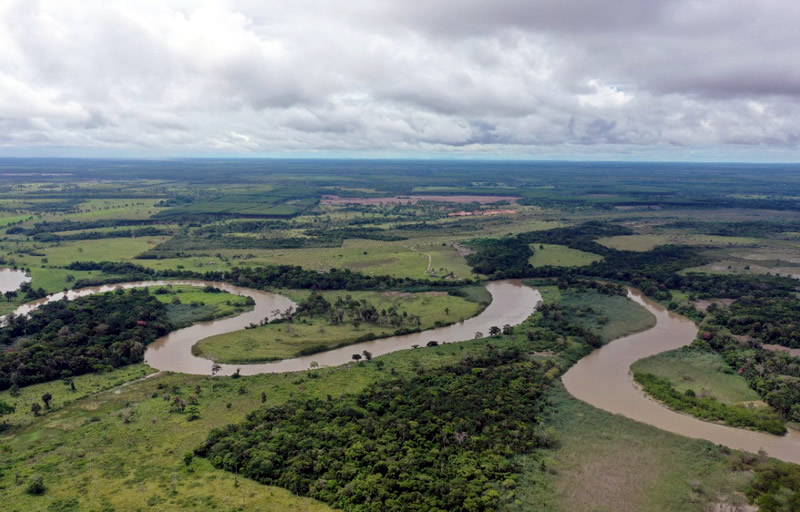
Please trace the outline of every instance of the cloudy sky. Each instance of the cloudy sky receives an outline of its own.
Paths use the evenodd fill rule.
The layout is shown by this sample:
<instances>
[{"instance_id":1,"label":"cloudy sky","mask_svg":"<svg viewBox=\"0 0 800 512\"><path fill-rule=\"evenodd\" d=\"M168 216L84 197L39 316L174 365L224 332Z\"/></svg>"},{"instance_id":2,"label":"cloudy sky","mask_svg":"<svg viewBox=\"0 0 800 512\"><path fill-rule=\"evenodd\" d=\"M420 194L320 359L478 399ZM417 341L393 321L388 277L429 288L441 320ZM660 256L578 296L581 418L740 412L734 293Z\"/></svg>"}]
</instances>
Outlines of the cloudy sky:
<instances>
[{"instance_id":1,"label":"cloudy sky","mask_svg":"<svg viewBox=\"0 0 800 512\"><path fill-rule=\"evenodd\" d=\"M533 158L800 161L800 3L789 0L251 0L232 1L0 0L0 156L42 155L55 156L407 156Z\"/></svg>"}]
</instances>

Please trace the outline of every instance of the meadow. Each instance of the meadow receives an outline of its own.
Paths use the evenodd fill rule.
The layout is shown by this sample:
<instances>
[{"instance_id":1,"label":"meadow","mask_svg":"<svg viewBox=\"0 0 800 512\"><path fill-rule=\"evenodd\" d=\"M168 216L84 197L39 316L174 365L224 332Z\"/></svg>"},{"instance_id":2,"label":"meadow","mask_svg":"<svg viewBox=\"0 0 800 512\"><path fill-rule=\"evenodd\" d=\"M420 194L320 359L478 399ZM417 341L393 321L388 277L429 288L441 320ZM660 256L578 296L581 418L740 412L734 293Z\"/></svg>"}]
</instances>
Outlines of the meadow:
<instances>
[{"instance_id":1,"label":"meadow","mask_svg":"<svg viewBox=\"0 0 800 512\"><path fill-rule=\"evenodd\" d=\"M681 393L691 390L700 396L711 397L723 403L743 405L752 404L760 401L759 395L750 388L745 378L737 374L718 354L685 348L666 352L638 361L631 367L634 372L649 373L668 380Z\"/></svg>"},{"instance_id":2,"label":"meadow","mask_svg":"<svg viewBox=\"0 0 800 512\"><path fill-rule=\"evenodd\" d=\"M397 327L366 323L355 324L347 321L333 326L325 316L301 317L292 322L274 323L203 339L192 348L193 354L224 363L253 363L293 357L298 355L332 349L354 343L361 339L380 338L394 335ZM437 326L458 322L475 315L483 309L478 303L436 292L414 294L390 292L353 292L329 291L320 294L332 303L338 298L348 296L357 301L365 300L379 311L394 309L418 318L420 323L408 322L400 328L425 330ZM290 290L281 292L298 303L309 294L305 291Z\"/></svg>"},{"instance_id":3,"label":"meadow","mask_svg":"<svg viewBox=\"0 0 800 512\"><path fill-rule=\"evenodd\" d=\"M577 267L588 265L596 261L602 260L602 256L556 244L530 244L535 253L529 260L530 264L534 266L542 266Z\"/></svg>"},{"instance_id":4,"label":"meadow","mask_svg":"<svg viewBox=\"0 0 800 512\"><path fill-rule=\"evenodd\" d=\"M519 349L547 368L551 381L543 411L530 411L552 446L519 460L524 470L500 484L515 497L500 510L587 511L723 511L725 506L743 507L743 494L762 459L675 435L597 410L568 396L557 376L589 351L587 338L602 343L653 326L653 315L621 296L581 290L574 283L599 276L589 269L604 268L602 278L646 288L667 304L670 296L687 313L698 296L721 288L730 295L767 292L744 278L757 274L792 273L800 260L800 180L791 168L709 165L589 163L333 161L125 162L0 161L0 170L27 175L0 175L0 258L5 266L29 269L33 288L56 293L83 279L114 279L121 276L64 268L74 261L129 262L164 271L212 272L265 265L298 265L312 270L346 269L367 275L412 278L412 289L442 289L465 278L476 282L467 291L470 300L452 296L387 294L387 290L321 291L331 301L339 294L366 298L380 310L393 307L419 317L421 329L475 315L486 298L482 279L466 261L476 239L505 240L512 236L593 223L621 229L626 235L583 237L580 230L531 244L533 273L511 276L536 279L546 305L557 305L546 317L537 313L507 334L435 347L422 347L340 367L290 374L233 378L159 374L143 364L75 377L71 383L58 380L0 393L0 401L15 405L15 412L0 417L0 492L11 510L268 510L327 511L330 507L210 466L207 460L190 455L213 429L242 421L253 410L308 398L336 401L342 394L363 392L371 383L415 376L484 351ZM229 362L291 357L299 351L337 346L368 334L392 334L395 329L367 323L334 325L313 316L204 340L197 348ZM725 404L756 406L761 397L716 354L691 355L675 352L640 361L633 368L665 378L682 393L691 390ZM171 306L172 319L182 325L248 308L242 299L175 286L157 298ZM504 196L502 204L435 202L383 205L320 204L321 195L362 196L371 201L414 194L454 196ZM114 238L114 232L153 228L160 235ZM30 407L49 392L52 408L35 417ZM28 299L21 295L0 301L0 313L7 313ZM37 474L47 489L40 497L25 491ZM299 302L311 290L278 290ZM63 166L64 176L42 176L55 166ZM740 286L716 287L742 275ZM696 270L711 282L689 278ZM480 215L491 209L505 210L501 215ZM659 251L666 243L680 246L675 250ZM192 405L180 411L175 399Z\"/></svg>"}]
</instances>

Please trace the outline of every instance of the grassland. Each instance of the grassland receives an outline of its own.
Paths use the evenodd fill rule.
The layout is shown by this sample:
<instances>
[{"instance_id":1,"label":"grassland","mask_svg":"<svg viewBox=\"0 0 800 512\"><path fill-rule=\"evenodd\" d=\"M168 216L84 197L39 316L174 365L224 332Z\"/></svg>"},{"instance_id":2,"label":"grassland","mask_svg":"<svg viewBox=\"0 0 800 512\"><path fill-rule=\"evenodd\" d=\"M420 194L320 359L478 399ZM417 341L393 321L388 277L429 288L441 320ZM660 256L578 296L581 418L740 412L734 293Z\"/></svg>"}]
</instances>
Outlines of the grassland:
<instances>
[{"instance_id":1,"label":"grassland","mask_svg":"<svg viewBox=\"0 0 800 512\"><path fill-rule=\"evenodd\" d=\"M63 381L59 380L20 388L16 397L8 390L0 391L0 400L10 404L15 407L15 412L2 417L1 421L17 426L30 424L38 419L31 410L31 405L36 402L41 402L41 396L47 393L52 395L51 409L53 413L76 401L96 393L120 386L126 383L153 373L157 371L144 364L138 364L111 370L103 373L87 374L71 378L74 385L74 391L69 381Z\"/></svg>"},{"instance_id":2,"label":"grassland","mask_svg":"<svg viewBox=\"0 0 800 512\"><path fill-rule=\"evenodd\" d=\"M591 253L567 247L562 245L550 244L530 244L535 254L528 260L534 267L541 266L575 267L588 265L596 261L602 260L601 256Z\"/></svg>"},{"instance_id":3,"label":"grassland","mask_svg":"<svg viewBox=\"0 0 800 512\"><path fill-rule=\"evenodd\" d=\"M0 476L0 488L9 505L22 512L71 505L64 510L153 510L328 511L325 505L212 468L205 460L193 459L187 466L183 457L203 440L210 429L242 420L246 413L260 406L262 390L270 406L283 403L292 396L325 397L360 391L370 383L396 375L412 375L422 366L432 368L458 361L466 353L483 348L485 339L399 352L380 357L387 367L382 370L373 362L305 373L252 376L238 379L166 374L77 400L45 415L9 435L0 435L0 464L8 468ZM571 398L558 386L551 396L553 410L544 419L556 433L559 448L549 452L545 465L528 465L516 488L517 501L507 510L582 511L612 510L701 511L720 496L729 496L748 475L730 472L726 456L712 444L689 440L597 410ZM166 397L198 397L199 418L189 421L186 413L175 413ZM493 339L492 344L501 349L528 343L522 328L518 334ZM43 477L47 490L44 496L30 496L23 491L35 474Z\"/></svg>"},{"instance_id":4,"label":"grassland","mask_svg":"<svg viewBox=\"0 0 800 512\"><path fill-rule=\"evenodd\" d=\"M730 458L725 449L708 442L691 440L615 415L594 408L571 397L559 383L551 393L552 410L548 423L558 441L559 447L543 465L528 463L517 488L517 501L506 508L508 512L532 511L530 503L537 503L536 509L545 512L596 512L603 511L626 512L696 512L707 511L717 504L743 505L747 501L739 492L750 478L749 474L730 470Z\"/></svg>"},{"instance_id":5,"label":"grassland","mask_svg":"<svg viewBox=\"0 0 800 512\"><path fill-rule=\"evenodd\" d=\"M667 380L682 394L691 389L699 396L711 397L725 404L736 405L750 404L760 401L759 395L749 387L745 378L735 373L719 354L686 348L682 348L646 358L631 365L634 372L649 373Z\"/></svg>"},{"instance_id":6,"label":"grassland","mask_svg":"<svg viewBox=\"0 0 800 512\"><path fill-rule=\"evenodd\" d=\"M166 237L141 237L137 238L121 238L90 240L84 240L72 242L65 242L60 245L43 249L44 256L48 265L64 266L76 261L126 261L131 260L138 254L147 250L164 241Z\"/></svg>"},{"instance_id":7,"label":"grassland","mask_svg":"<svg viewBox=\"0 0 800 512\"><path fill-rule=\"evenodd\" d=\"M581 293L561 293L560 302L570 308L568 315L569 322L595 331L605 342L651 328L656 324L656 318L642 306L623 296L615 295L605 295L592 291ZM588 310L593 310L592 314L582 313Z\"/></svg>"},{"instance_id":8,"label":"grassland","mask_svg":"<svg viewBox=\"0 0 800 512\"><path fill-rule=\"evenodd\" d=\"M320 351L350 344L367 335L379 338L393 335L396 327L362 324L357 327L349 322L336 325L330 325L326 318L304 316L301 320L291 323L275 323L203 339L191 349L194 354L220 362L231 363L242 363L274 360L292 357L310 351ZM480 311L481 305L462 298L432 293L408 294L398 294L390 292L336 292L322 292L327 301L334 302L337 296L349 295L356 300L366 300L378 310L393 308L420 317L420 330L460 321L475 315ZM306 297L308 292L288 291L287 295L297 301ZM416 328L416 324L409 324L404 327Z\"/></svg>"},{"instance_id":9,"label":"grassland","mask_svg":"<svg viewBox=\"0 0 800 512\"><path fill-rule=\"evenodd\" d=\"M687 234L674 232L665 234L642 234L617 236L601 238L596 241L602 245L619 250L642 252L648 251L657 246L668 244L699 246L733 247L738 246L756 246L765 243L764 239L748 237L726 236L698 234Z\"/></svg>"},{"instance_id":10,"label":"grassland","mask_svg":"<svg viewBox=\"0 0 800 512\"><path fill-rule=\"evenodd\" d=\"M175 326L187 326L200 321L208 321L233 315L253 309L252 300L225 292L211 292L198 287L183 285L169 285L149 288L156 298L167 306L168 318Z\"/></svg>"}]
</instances>

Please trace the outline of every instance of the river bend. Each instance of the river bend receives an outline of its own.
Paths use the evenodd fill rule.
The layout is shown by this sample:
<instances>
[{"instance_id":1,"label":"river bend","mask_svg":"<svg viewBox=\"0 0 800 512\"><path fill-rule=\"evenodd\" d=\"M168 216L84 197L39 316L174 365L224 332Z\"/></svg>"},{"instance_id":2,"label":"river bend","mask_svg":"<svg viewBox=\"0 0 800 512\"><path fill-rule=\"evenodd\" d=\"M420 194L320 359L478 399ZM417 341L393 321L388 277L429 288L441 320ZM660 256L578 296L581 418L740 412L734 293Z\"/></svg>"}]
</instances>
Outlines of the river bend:
<instances>
[{"instance_id":1,"label":"river bend","mask_svg":"<svg viewBox=\"0 0 800 512\"><path fill-rule=\"evenodd\" d=\"M230 375L239 370L241 375L290 372L308 370L314 362L321 367L342 365L352 361L352 355L366 350L377 356L425 345L429 342L450 343L473 339L477 331L487 334L491 326L517 325L529 317L542 299L539 292L514 280L489 282L486 287L492 297L492 303L479 314L466 320L448 326L400 336L395 336L354 344L313 355L256 364L221 364L217 375ZM274 318L274 310L282 311L295 304L282 295L232 285L222 282L212 282L193 280L159 280L122 283L83 288L53 295L25 304L13 312L17 315L26 314L45 303L60 300L66 296L69 300L94 294L111 291L119 287L126 289L152 286L177 285L213 286L236 295L251 297L255 302L254 309L236 316L199 323L171 332L148 345L144 357L146 363L157 370L206 375L211 375L212 361L192 354L191 347L202 339L243 329L253 323L259 323L266 318Z\"/></svg>"},{"instance_id":2,"label":"river bend","mask_svg":"<svg viewBox=\"0 0 800 512\"><path fill-rule=\"evenodd\" d=\"M790 462L800 463L800 432L790 429L786 435L780 436L730 427L700 420L691 416L670 410L648 396L635 385L630 367L637 360L666 351L676 349L689 344L695 339L697 332L695 324L686 318L671 312L637 292L629 289L629 298L640 304L657 317L657 324L651 329L615 340L584 357L563 375L562 380L566 388L573 396L598 408L636 420L687 437L707 440L722 445L751 452L766 451L770 456Z\"/></svg>"}]
</instances>

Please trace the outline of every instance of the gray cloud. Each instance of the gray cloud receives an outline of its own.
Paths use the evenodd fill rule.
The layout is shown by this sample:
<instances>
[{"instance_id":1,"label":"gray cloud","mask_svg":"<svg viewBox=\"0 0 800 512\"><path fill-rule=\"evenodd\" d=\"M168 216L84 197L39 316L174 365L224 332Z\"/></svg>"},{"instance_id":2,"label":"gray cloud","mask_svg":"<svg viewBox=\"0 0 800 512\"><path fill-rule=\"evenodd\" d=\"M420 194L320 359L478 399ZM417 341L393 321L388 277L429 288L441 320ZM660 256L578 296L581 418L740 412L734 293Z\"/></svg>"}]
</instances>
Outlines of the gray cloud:
<instances>
[{"instance_id":1,"label":"gray cloud","mask_svg":"<svg viewBox=\"0 0 800 512\"><path fill-rule=\"evenodd\" d=\"M247 0L140 2L117 0L0 0L0 154L70 151L104 155L116 151L137 155L271 154L329 152L406 155L463 153L552 157L631 156L682 158L685 154L740 157L745 145L754 157L797 159L800 130L797 102L800 95L800 34L800 7L780 0L602 0L429 0L421 3L396 0L354 0L345 3L311 0L288 2Z\"/></svg>"}]
</instances>

